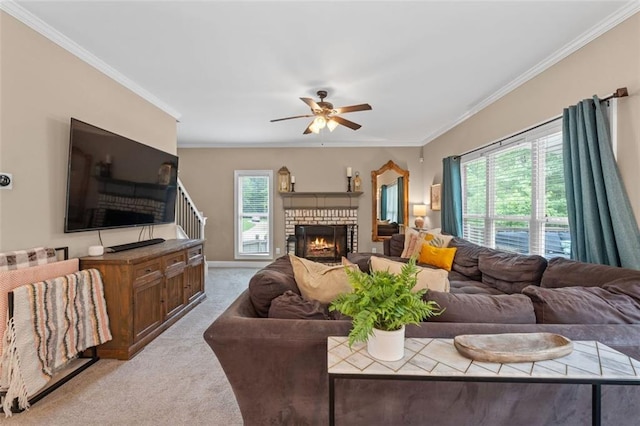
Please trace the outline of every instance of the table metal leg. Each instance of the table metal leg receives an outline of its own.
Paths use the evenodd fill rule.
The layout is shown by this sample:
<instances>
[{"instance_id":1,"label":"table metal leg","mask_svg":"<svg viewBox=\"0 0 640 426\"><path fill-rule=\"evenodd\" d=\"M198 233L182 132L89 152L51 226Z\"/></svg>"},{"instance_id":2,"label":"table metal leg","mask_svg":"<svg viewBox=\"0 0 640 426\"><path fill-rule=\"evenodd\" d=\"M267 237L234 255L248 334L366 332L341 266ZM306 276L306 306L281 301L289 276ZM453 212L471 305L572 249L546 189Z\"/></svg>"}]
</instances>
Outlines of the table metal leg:
<instances>
[{"instance_id":1,"label":"table metal leg","mask_svg":"<svg viewBox=\"0 0 640 426\"><path fill-rule=\"evenodd\" d=\"M330 426L334 426L335 424L335 397L334 392L335 378L331 375L329 375L329 424Z\"/></svg>"},{"instance_id":2,"label":"table metal leg","mask_svg":"<svg viewBox=\"0 0 640 426\"><path fill-rule=\"evenodd\" d=\"M597 384L592 384L592 426L601 426L601 385Z\"/></svg>"}]
</instances>

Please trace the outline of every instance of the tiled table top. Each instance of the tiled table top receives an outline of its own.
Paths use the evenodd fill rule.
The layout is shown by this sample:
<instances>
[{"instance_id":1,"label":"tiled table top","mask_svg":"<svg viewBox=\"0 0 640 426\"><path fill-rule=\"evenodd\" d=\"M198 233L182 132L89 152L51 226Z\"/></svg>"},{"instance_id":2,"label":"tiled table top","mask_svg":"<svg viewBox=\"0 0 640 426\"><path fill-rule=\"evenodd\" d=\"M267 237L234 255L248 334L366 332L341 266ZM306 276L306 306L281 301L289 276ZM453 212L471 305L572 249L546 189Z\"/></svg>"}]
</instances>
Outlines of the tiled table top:
<instances>
[{"instance_id":1,"label":"tiled table top","mask_svg":"<svg viewBox=\"0 0 640 426\"><path fill-rule=\"evenodd\" d=\"M391 362L378 360L369 355L365 344L355 344L350 350L348 346L348 338L343 336L335 337L328 337L328 374L340 374L393 375L447 377L455 376L474 377L532 378L569 379L613 379L617 381L640 381L640 361L631 358L601 343L594 341L573 341L574 351L569 355L551 360L519 363L494 363L473 361L459 354L453 344L453 339L425 338L405 338L405 355L402 360Z\"/></svg>"}]
</instances>

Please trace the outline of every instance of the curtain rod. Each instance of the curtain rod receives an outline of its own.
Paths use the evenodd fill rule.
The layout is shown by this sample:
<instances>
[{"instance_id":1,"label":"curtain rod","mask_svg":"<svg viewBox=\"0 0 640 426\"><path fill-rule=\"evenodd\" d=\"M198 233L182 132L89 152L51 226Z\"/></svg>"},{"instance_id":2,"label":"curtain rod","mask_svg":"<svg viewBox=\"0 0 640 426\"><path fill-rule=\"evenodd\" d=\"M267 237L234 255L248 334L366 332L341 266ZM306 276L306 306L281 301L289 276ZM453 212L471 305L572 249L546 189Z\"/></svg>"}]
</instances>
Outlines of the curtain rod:
<instances>
[{"instance_id":1,"label":"curtain rod","mask_svg":"<svg viewBox=\"0 0 640 426\"><path fill-rule=\"evenodd\" d=\"M562 115L560 115L531 127L509 136L480 147L455 156L455 157L459 157L473 153L501 143L507 140L525 133L550 123L562 117ZM600 102L604 102L614 98L628 97L628 91L626 87L622 88L618 88L615 92L608 96L600 100Z\"/></svg>"}]
</instances>

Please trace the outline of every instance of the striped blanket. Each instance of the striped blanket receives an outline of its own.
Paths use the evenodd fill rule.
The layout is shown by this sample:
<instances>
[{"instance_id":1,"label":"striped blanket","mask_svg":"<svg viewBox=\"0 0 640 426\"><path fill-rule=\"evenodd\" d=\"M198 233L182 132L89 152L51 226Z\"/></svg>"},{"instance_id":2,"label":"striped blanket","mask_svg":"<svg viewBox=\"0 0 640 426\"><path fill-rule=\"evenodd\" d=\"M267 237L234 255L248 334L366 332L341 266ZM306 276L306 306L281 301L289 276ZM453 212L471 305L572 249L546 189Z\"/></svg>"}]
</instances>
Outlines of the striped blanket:
<instances>
[{"instance_id":1,"label":"striped blanket","mask_svg":"<svg viewBox=\"0 0 640 426\"><path fill-rule=\"evenodd\" d=\"M19 407L25 409L29 407L28 398L44 388L53 375L84 350L112 339L109 324L100 273L93 268L53 279L25 285L14 289L14 308L13 317L8 321L4 339L4 349L2 355L2 375L0 379L0 389L7 392L3 401L4 412L8 417L11 413L11 402L17 397Z\"/></svg>"}]
</instances>

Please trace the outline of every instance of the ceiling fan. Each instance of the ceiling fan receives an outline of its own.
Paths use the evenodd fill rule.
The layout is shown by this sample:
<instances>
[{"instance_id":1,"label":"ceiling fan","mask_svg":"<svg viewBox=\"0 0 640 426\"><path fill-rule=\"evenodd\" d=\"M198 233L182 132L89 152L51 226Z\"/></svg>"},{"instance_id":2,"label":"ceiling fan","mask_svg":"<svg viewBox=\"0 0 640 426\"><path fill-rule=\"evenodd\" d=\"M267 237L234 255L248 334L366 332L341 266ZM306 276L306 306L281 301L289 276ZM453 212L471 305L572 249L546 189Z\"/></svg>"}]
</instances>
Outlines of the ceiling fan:
<instances>
[{"instance_id":1,"label":"ceiling fan","mask_svg":"<svg viewBox=\"0 0 640 426\"><path fill-rule=\"evenodd\" d=\"M321 100L317 102L310 98L299 98L311 108L312 114L302 115L270 120L272 122L280 121L298 118L311 117L315 117L313 121L308 125L303 134L315 133L318 134L323 127L328 127L331 132L336 128L338 124L351 128L353 131L358 129L362 126L339 116L339 114L373 109L369 104L363 104L334 108L332 103L323 101L327 95L327 91L323 90L318 90L317 95Z\"/></svg>"}]
</instances>

